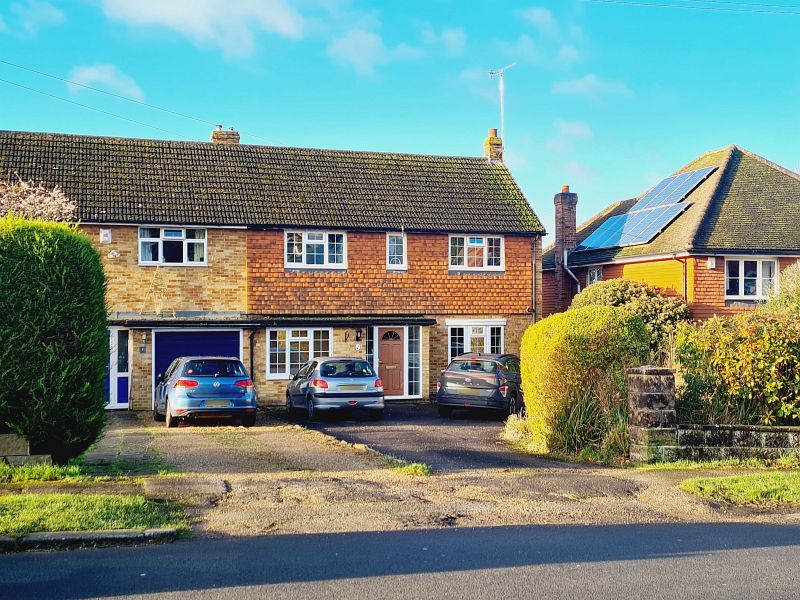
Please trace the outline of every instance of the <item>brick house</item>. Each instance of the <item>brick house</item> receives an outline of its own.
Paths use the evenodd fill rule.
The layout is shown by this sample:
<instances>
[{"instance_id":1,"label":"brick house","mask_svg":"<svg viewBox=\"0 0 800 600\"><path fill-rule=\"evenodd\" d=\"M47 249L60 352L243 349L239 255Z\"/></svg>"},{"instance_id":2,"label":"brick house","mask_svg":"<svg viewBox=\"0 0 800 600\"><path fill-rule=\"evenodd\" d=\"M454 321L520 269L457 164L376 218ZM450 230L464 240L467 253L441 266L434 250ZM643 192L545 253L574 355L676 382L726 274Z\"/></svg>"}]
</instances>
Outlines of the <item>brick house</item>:
<instances>
[{"instance_id":1,"label":"brick house","mask_svg":"<svg viewBox=\"0 0 800 600\"><path fill-rule=\"evenodd\" d=\"M704 154L655 186L640 197L615 203L577 228L575 214L577 196L566 188L555 196L556 222L555 243L543 253L543 316L566 310L577 291L596 281L617 278L647 283L686 301L695 320L751 310L780 284L780 272L800 258L800 175L784 168L740 147L731 146Z\"/></svg>"},{"instance_id":2,"label":"brick house","mask_svg":"<svg viewBox=\"0 0 800 600\"><path fill-rule=\"evenodd\" d=\"M374 363L384 382L387 398L429 398L441 370L452 356L468 351L518 351L522 332L541 312L541 224L502 161L502 144L493 129L484 145L485 156L473 158L269 147L239 144L238 132L216 130L209 143L146 140L0 131L0 170L58 186L77 204L81 229L94 241L105 265L110 329L109 408L151 409L154 380L176 356L191 354L239 355L249 368L263 403L283 403L286 382L309 357L329 354L365 356Z\"/></svg>"}]
</instances>

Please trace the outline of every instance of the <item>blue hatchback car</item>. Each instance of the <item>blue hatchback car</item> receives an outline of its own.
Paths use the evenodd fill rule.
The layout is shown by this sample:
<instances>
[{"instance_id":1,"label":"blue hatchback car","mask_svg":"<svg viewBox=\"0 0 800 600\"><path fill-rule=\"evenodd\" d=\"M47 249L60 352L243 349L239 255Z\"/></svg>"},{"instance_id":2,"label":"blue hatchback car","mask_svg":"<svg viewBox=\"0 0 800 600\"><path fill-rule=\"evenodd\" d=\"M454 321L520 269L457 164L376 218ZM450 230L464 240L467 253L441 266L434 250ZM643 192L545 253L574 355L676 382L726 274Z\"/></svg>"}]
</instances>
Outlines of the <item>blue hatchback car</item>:
<instances>
[{"instance_id":1,"label":"blue hatchback car","mask_svg":"<svg viewBox=\"0 0 800 600\"><path fill-rule=\"evenodd\" d=\"M179 357L173 361L165 373L157 375L153 416L156 421L166 421L167 427L175 427L182 420L191 420L203 418L240 418L243 425L249 427L255 424L257 413L257 397L253 383L241 361L237 358L225 357Z\"/></svg>"}]
</instances>

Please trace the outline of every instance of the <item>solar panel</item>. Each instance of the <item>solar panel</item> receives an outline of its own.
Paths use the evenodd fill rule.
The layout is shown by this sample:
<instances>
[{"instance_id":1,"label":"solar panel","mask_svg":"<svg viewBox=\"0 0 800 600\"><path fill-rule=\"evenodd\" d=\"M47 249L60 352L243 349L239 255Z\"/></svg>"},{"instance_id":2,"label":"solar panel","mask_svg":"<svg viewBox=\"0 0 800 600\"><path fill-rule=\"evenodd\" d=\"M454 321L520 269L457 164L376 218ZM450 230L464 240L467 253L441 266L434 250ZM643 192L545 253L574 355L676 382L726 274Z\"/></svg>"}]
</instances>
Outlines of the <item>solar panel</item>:
<instances>
[{"instance_id":1,"label":"solar panel","mask_svg":"<svg viewBox=\"0 0 800 600\"><path fill-rule=\"evenodd\" d=\"M654 238L688 207L690 203L681 203L685 198L714 172L717 167L709 167L675 175L664 179L657 184L625 214L609 218L577 247L576 251L607 248L648 243Z\"/></svg>"},{"instance_id":2,"label":"solar panel","mask_svg":"<svg viewBox=\"0 0 800 600\"><path fill-rule=\"evenodd\" d=\"M684 173L666 178L655 186L632 208L631 212L679 203L712 173L717 167L709 167Z\"/></svg>"}]
</instances>

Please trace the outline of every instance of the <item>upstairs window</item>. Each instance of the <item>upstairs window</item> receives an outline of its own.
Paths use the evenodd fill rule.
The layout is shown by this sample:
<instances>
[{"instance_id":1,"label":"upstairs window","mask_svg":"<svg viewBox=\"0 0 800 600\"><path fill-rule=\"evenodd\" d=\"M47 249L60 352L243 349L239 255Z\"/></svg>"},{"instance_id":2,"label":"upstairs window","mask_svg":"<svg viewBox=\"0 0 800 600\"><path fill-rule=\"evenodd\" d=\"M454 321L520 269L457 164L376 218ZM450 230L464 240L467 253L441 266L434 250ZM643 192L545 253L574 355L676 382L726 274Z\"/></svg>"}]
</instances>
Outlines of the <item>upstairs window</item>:
<instances>
[{"instance_id":1,"label":"upstairs window","mask_svg":"<svg viewBox=\"0 0 800 600\"><path fill-rule=\"evenodd\" d=\"M401 233L387 233L387 270L407 270L406 238L405 234Z\"/></svg>"},{"instance_id":2,"label":"upstairs window","mask_svg":"<svg viewBox=\"0 0 800 600\"><path fill-rule=\"evenodd\" d=\"M452 235L450 239L450 250L449 265L451 270L490 270L499 271L504 269L504 238L497 236L464 236Z\"/></svg>"},{"instance_id":3,"label":"upstairs window","mask_svg":"<svg viewBox=\"0 0 800 600\"><path fill-rule=\"evenodd\" d=\"M777 261L773 259L726 258L725 263L726 267L725 294L726 299L746 299L753 300L764 299L776 288L777 276Z\"/></svg>"},{"instance_id":4,"label":"upstairs window","mask_svg":"<svg viewBox=\"0 0 800 600\"><path fill-rule=\"evenodd\" d=\"M285 234L285 267L290 268L346 268L346 236L344 232L288 231Z\"/></svg>"},{"instance_id":5,"label":"upstairs window","mask_svg":"<svg viewBox=\"0 0 800 600\"><path fill-rule=\"evenodd\" d=\"M206 228L139 227L139 263L149 265L207 265L207 243Z\"/></svg>"}]
</instances>

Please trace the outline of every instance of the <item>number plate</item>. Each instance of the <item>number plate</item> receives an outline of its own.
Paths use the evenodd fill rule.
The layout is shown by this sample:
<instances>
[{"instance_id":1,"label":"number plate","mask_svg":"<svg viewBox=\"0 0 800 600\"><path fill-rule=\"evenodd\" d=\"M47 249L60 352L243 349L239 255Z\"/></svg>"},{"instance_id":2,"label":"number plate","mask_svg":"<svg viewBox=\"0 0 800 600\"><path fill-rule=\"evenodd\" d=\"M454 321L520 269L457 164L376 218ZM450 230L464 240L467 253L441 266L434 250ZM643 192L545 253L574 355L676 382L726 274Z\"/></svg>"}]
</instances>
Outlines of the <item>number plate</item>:
<instances>
[{"instance_id":1,"label":"number plate","mask_svg":"<svg viewBox=\"0 0 800 600\"><path fill-rule=\"evenodd\" d=\"M220 400L210 400L205 402L206 407L226 407L230 405L230 401Z\"/></svg>"},{"instance_id":2,"label":"number plate","mask_svg":"<svg viewBox=\"0 0 800 600\"><path fill-rule=\"evenodd\" d=\"M344 391L360 391L364 389L364 385L341 385L337 387L339 388L337 389Z\"/></svg>"}]
</instances>

